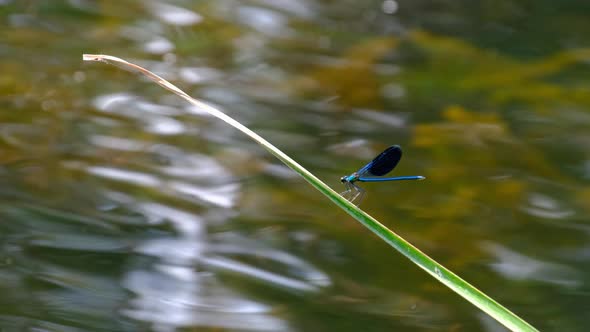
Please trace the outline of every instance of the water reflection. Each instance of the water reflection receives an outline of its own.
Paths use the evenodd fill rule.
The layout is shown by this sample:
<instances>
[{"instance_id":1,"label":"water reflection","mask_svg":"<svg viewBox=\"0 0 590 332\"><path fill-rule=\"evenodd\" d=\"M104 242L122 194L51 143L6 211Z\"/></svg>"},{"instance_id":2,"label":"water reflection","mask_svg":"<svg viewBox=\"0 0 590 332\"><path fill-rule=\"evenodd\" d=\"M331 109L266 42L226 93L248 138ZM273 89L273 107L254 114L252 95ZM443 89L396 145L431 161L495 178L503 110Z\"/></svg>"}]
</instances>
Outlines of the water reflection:
<instances>
[{"instance_id":1,"label":"water reflection","mask_svg":"<svg viewBox=\"0 0 590 332\"><path fill-rule=\"evenodd\" d=\"M133 300L122 310L123 314L131 318L152 323L155 331L169 331L186 326L199 326L233 328L265 331L288 330L288 323L274 316L272 308L234 290L218 280L217 273L231 273L242 277L248 277L265 284L300 291L312 291L317 290L316 286L326 286L330 283L327 276L295 256L270 248L263 248L256 242L248 240L237 234L223 234L223 236L212 236L206 232L204 219L188 212L155 203L134 203L129 201L125 203L133 207L153 223L171 223L175 231L178 235L174 237L151 239L137 243L135 251L157 258L155 262L146 266L135 268L125 275L123 284L134 294ZM273 272L230 258L231 256L263 258L279 262L285 266L278 271ZM295 271L297 275L292 277L286 277L286 271Z\"/></svg>"},{"instance_id":2,"label":"water reflection","mask_svg":"<svg viewBox=\"0 0 590 332\"><path fill-rule=\"evenodd\" d=\"M183 326L202 326L235 328L239 326L252 326L259 330L264 330L265 325L274 328L284 328L284 322L267 315L270 311L265 306L240 296L216 281L215 276L209 272L202 271L194 264L207 252L207 236L202 218L180 210L154 203L135 203L136 207L147 219L157 223L171 223L178 235L174 237L151 239L137 244L136 251L157 258L156 263L130 271L124 278L123 284L134 294L134 298L121 313L132 318L152 323L155 331L170 331Z\"/></svg>"},{"instance_id":3,"label":"water reflection","mask_svg":"<svg viewBox=\"0 0 590 332\"><path fill-rule=\"evenodd\" d=\"M289 31L286 26L287 22L287 17L276 11L258 7L240 6L238 9L237 19L243 24L252 28L261 33L277 36L285 36L289 34Z\"/></svg>"},{"instance_id":4,"label":"water reflection","mask_svg":"<svg viewBox=\"0 0 590 332\"><path fill-rule=\"evenodd\" d=\"M203 19L201 15L195 12L188 9L163 2L148 1L146 3L152 14L159 18L164 22L168 24L182 26L188 26L196 24L202 21Z\"/></svg>"},{"instance_id":5,"label":"water reflection","mask_svg":"<svg viewBox=\"0 0 590 332\"><path fill-rule=\"evenodd\" d=\"M523 207L526 212L534 216L551 219L561 219L571 217L574 213L574 211L564 207L560 207L560 203L556 200L548 196L541 194L536 193L532 193L529 198L529 206Z\"/></svg>"},{"instance_id":6,"label":"water reflection","mask_svg":"<svg viewBox=\"0 0 590 332\"><path fill-rule=\"evenodd\" d=\"M154 54L166 54L170 52L174 49L174 46L172 42L164 38L158 37L145 42L143 48L146 52Z\"/></svg>"},{"instance_id":7,"label":"water reflection","mask_svg":"<svg viewBox=\"0 0 590 332\"><path fill-rule=\"evenodd\" d=\"M274 316L272 307L257 301L219 281L217 274L229 274L286 290L295 291L315 292L331 284L327 275L295 256L247 239L236 233L212 234L207 233L207 217L155 202L139 201L126 193L108 190L105 195L122 206L143 216L149 225L170 225L175 235L167 237L161 236L136 242L133 251L156 259L150 264L138 262L123 278L123 286L133 293L133 299L121 310L122 314L130 318L150 323L154 330L167 331L188 326L243 328L265 331L288 330L288 323ZM177 200L183 198L227 209L233 208L240 189L239 183L232 179L231 173L212 158L201 154L187 153L176 147L164 144L149 145L139 140L103 135L93 135L89 141L99 148L130 153L149 153L162 163L158 166L152 165L149 172L103 165L87 165L69 163L69 167L85 170L88 174L131 186L151 189ZM97 109L105 111L120 113L132 120L146 121L149 117L167 117L179 115L175 109L148 103L141 103L142 117L136 109L127 109L125 103L136 98L130 95L102 96L96 100ZM255 258L258 264L249 263L250 258ZM263 260L270 264L260 264Z\"/></svg>"},{"instance_id":8,"label":"water reflection","mask_svg":"<svg viewBox=\"0 0 590 332\"><path fill-rule=\"evenodd\" d=\"M136 296L122 312L126 316L144 322L149 322L153 331L174 331L180 328L192 326L201 327L263 331L288 331L288 325L286 321L273 317L271 308L234 293L205 273L198 274L187 269L174 269L169 266L165 266L159 271L134 271L128 275L125 284Z\"/></svg>"},{"instance_id":9,"label":"water reflection","mask_svg":"<svg viewBox=\"0 0 590 332\"><path fill-rule=\"evenodd\" d=\"M496 258L497 262L490 264L494 271L514 280L532 280L572 287L578 287L582 285L579 273L575 270L563 264L558 264L541 260L523 255L515 251L498 244L488 242L482 246Z\"/></svg>"}]
</instances>

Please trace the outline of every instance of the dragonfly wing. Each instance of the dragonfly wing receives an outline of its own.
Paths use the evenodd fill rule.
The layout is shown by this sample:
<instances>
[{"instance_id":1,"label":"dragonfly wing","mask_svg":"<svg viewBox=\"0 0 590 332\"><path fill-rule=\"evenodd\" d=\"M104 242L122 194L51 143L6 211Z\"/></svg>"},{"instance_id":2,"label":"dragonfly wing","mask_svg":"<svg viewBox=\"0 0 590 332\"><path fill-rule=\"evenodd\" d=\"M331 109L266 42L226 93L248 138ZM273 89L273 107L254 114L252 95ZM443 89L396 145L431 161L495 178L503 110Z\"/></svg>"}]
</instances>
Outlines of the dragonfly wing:
<instances>
[{"instance_id":1,"label":"dragonfly wing","mask_svg":"<svg viewBox=\"0 0 590 332\"><path fill-rule=\"evenodd\" d=\"M402 149L397 145L393 145L386 149L360 170L357 172L361 177L366 176L382 176L388 173L396 167L400 160L402 155Z\"/></svg>"}]
</instances>

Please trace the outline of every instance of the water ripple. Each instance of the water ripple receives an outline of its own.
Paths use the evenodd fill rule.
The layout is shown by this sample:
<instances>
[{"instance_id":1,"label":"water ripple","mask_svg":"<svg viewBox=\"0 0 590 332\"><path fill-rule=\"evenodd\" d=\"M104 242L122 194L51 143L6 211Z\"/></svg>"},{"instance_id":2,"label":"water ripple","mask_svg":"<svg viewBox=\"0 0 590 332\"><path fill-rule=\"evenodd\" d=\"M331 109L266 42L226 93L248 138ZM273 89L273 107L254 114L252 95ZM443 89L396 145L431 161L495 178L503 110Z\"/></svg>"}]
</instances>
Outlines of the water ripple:
<instances>
[{"instance_id":1,"label":"water ripple","mask_svg":"<svg viewBox=\"0 0 590 332\"><path fill-rule=\"evenodd\" d=\"M544 261L538 258L530 257L499 244L490 242L483 243L483 248L492 254L496 257L497 262L491 264L491 268L501 275L514 280L534 280L563 286L574 287L579 287L582 283L579 277L579 273L565 265Z\"/></svg>"},{"instance_id":2,"label":"water ripple","mask_svg":"<svg viewBox=\"0 0 590 332\"><path fill-rule=\"evenodd\" d=\"M561 203L557 200L547 195L536 193L532 193L529 197L529 201L530 205L522 207L522 209L531 215L544 218L551 219L564 219L572 216L576 213L573 210L563 207Z\"/></svg>"}]
</instances>

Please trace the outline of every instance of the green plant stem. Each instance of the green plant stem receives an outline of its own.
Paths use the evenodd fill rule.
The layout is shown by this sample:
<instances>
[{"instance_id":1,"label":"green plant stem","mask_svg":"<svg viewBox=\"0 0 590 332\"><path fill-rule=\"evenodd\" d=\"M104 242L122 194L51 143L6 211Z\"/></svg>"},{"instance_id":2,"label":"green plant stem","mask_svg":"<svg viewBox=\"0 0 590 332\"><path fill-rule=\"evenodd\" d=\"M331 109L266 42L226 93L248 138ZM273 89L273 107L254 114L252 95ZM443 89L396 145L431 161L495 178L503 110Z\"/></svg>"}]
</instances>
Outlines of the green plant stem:
<instances>
[{"instance_id":1,"label":"green plant stem","mask_svg":"<svg viewBox=\"0 0 590 332\"><path fill-rule=\"evenodd\" d=\"M219 110L203 102L191 97L174 85L155 74L137 65L109 55L101 55L83 54L83 60L113 63L124 69L138 71L158 84L203 110L227 123L245 134L254 140L289 167L299 174L314 187L326 196L333 202L378 236L436 279L457 293L508 328L513 331L538 331L538 330L500 304L441 265L372 217L344 198L284 153L260 136L248 128Z\"/></svg>"}]
</instances>

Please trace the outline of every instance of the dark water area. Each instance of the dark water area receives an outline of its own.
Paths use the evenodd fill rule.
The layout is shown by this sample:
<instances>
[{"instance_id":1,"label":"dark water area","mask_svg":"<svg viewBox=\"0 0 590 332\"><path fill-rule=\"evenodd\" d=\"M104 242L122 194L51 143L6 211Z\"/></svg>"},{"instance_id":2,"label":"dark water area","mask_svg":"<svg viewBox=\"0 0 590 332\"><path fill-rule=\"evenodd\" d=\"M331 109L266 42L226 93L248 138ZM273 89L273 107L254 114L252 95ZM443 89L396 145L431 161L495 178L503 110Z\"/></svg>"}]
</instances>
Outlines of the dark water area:
<instances>
[{"instance_id":1,"label":"dark water area","mask_svg":"<svg viewBox=\"0 0 590 332\"><path fill-rule=\"evenodd\" d=\"M425 175L425 182L368 183L362 208L418 247L542 331L588 331L590 292L590 5L584 1L468 1L170 0L166 1L0 0L0 331L505 331L503 327L402 257L245 136L138 75L105 64L81 62L82 53L106 53L133 61L169 79L193 96L220 108L270 141L336 190L344 190L339 177L353 172L385 148L399 143L405 154L393 175Z\"/></svg>"}]
</instances>

